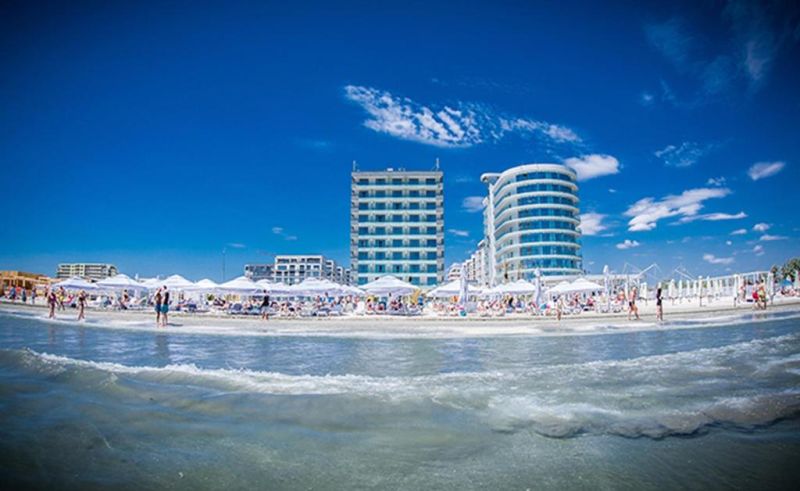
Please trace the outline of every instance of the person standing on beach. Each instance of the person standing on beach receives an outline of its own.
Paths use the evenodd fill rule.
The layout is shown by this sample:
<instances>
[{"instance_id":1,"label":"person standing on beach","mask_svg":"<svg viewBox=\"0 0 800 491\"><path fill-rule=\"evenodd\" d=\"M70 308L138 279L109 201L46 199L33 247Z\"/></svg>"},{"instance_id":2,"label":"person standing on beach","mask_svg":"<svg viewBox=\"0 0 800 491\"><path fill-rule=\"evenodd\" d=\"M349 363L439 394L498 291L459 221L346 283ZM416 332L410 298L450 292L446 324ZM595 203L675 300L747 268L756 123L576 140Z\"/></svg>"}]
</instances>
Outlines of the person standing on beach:
<instances>
[{"instance_id":1,"label":"person standing on beach","mask_svg":"<svg viewBox=\"0 0 800 491\"><path fill-rule=\"evenodd\" d=\"M168 322L168 316L167 316L169 308L169 294L168 290L166 286L164 286L163 301L161 308L162 326L167 328Z\"/></svg>"},{"instance_id":2,"label":"person standing on beach","mask_svg":"<svg viewBox=\"0 0 800 491\"><path fill-rule=\"evenodd\" d=\"M270 298L265 289L264 293L264 297L261 304L260 308L261 312L261 316L264 321L268 320L270 300Z\"/></svg>"},{"instance_id":3,"label":"person standing on beach","mask_svg":"<svg viewBox=\"0 0 800 491\"><path fill-rule=\"evenodd\" d=\"M57 303L57 299L56 294L54 290L50 290L47 296L47 300L49 307L49 319L55 319L55 312Z\"/></svg>"},{"instance_id":4,"label":"person standing on beach","mask_svg":"<svg viewBox=\"0 0 800 491\"><path fill-rule=\"evenodd\" d=\"M662 289L659 285L656 292L656 312L657 320L663 322L663 317L662 294Z\"/></svg>"},{"instance_id":5,"label":"person standing on beach","mask_svg":"<svg viewBox=\"0 0 800 491\"><path fill-rule=\"evenodd\" d=\"M631 320L631 314L635 314L636 320L639 320L638 307L636 306L637 288L634 286L631 290L629 296L628 303L629 307L628 314L628 320Z\"/></svg>"},{"instance_id":6,"label":"person standing on beach","mask_svg":"<svg viewBox=\"0 0 800 491\"><path fill-rule=\"evenodd\" d=\"M66 295L66 291L62 285L59 289L57 297L58 301L59 310L65 310L64 299L65 301Z\"/></svg>"},{"instance_id":7,"label":"person standing on beach","mask_svg":"<svg viewBox=\"0 0 800 491\"><path fill-rule=\"evenodd\" d=\"M162 293L160 287L156 293L154 297L154 301L155 311L157 315L156 322L156 326L160 328L161 322L161 315Z\"/></svg>"},{"instance_id":8,"label":"person standing on beach","mask_svg":"<svg viewBox=\"0 0 800 491\"><path fill-rule=\"evenodd\" d=\"M78 320L85 320L86 295L85 291L81 290L78 295L78 310L79 308Z\"/></svg>"}]
</instances>

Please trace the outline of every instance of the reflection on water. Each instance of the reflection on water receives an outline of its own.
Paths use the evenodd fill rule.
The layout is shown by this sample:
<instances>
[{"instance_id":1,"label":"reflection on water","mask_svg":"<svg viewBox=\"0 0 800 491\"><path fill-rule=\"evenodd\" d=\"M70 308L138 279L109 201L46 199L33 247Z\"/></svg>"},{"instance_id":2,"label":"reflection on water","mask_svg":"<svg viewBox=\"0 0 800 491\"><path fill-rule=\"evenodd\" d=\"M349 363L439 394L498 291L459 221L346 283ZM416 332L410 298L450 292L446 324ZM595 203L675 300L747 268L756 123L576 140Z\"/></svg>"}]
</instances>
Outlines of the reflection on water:
<instances>
[{"instance_id":1,"label":"reflection on water","mask_svg":"<svg viewBox=\"0 0 800 491\"><path fill-rule=\"evenodd\" d=\"M800 455L800 328L796 319L775 317L771 322L703 328L560 337L498 337L400 340L196 335L106 330L82 325L48 325L34 319L0 316L0 460L11 483L40 487L55 482L66 488L108 487L201 489L225 487L262 488L543 488L786 487L800 478L795 456Z\"/></svg>"}]
</instances>

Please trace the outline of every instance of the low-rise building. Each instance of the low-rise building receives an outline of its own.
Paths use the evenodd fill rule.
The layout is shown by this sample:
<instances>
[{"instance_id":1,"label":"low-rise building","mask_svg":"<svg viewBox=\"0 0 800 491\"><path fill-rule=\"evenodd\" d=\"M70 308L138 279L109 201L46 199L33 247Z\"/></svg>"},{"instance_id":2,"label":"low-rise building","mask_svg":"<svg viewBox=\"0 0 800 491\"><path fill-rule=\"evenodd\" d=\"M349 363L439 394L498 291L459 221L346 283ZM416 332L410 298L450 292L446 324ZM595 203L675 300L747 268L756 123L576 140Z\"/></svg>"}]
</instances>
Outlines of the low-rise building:
<instances>
[{"instance_id":1,"label":"low-rise building","mask_svg":"<svg viewBox=\"0 0 800 491\"><path fill-rule=\"evenodd\" d=\"M318 278L325 279L342 284L350 284L350 270L338 265L336 261L319 254L276 255L273 263L251 264L245 265L244 275L255 281L265 279L272 282L280 282L288 284L297 284L308 278Z\"/></svg>"},{"instance_id":2,"label":"low-rise building","mask_svg":"<svg viewBox=\"0 0 800 491\"><path fill-rule=\"evenodd\" d=\"M112 264L94 263L63 263L58 265L56 277L60 279L70 278L74 276L78 276L88 280L98 281L110 277L115 276L118 272L116 266Z\"/></svg>"},{"instance_id":3,"label":"low-rise building","mask_svg":"<svg viewBox=\"0 0 800 491\"><path fill-rule=\"evenodd\" d=\"M244 267L244 275L254 281L266 280L270 281L274 281L274 263L262 263L260 264L246 264Z\"/></svg>"},{"instance_id":4,"label":"low-rise building","mask_svg":"<svg viewBox=\"0 0 800 491\"><path fill-rule=\"evenodd\" d=\"M42 287L51 283L52 279L42 274L18 271L0 271L0 292L5 292L12 288L19 287L26 290L30 290L38 287Z\"/></svg>"}]
</instances>

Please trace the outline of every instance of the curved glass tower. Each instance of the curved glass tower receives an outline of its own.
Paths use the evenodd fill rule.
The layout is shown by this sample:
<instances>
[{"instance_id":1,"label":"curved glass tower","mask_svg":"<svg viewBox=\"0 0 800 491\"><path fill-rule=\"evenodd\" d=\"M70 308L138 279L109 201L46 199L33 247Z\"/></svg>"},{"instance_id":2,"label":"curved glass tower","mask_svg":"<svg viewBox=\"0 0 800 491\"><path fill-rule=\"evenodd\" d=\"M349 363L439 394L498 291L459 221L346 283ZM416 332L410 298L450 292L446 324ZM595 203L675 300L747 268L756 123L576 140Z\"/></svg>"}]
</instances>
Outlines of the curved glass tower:
<instances>
[{"instance_id":1,"label":"curved glass tower","mask_svg":"<svg viewBox=\"0 0 800 491\"><path fill-rule=\"evenodd\" d=\"M532 279L537 269L544 275L557 276L577 275L582 272L578 189L575 172L562 164L526 164L509 169L501 173L482 174L481 179L488 187L488 196L485 200L484 219L485 234L487 239L490 283L495 284L522 279Z\"/></svg>"}]
</instances>

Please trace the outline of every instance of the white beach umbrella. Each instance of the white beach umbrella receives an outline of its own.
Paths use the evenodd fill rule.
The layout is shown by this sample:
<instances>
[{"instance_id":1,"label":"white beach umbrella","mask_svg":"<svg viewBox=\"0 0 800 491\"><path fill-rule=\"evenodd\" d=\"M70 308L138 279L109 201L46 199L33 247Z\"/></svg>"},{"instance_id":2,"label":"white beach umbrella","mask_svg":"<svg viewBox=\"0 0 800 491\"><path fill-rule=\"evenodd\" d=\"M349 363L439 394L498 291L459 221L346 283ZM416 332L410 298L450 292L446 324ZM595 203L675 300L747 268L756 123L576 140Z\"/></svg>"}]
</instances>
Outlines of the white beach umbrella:
<instances>
[{"instance_id":1,"label":"white beach umbrella","mask_svg":"<svg viewBox=\"0 0 800 491\"><path fill-rule=\"evenodd\" d=\"M548 290L547 293L549 295L559 295L567 292L570 284L568 281L564 280Z\"/></svg>"},{"instance_id":2,"label":"white beach umbrella","mask_svg":"<svg viewBox=\"0 0 800 491\"><path fill-rule=\"evenodd\" d=\"M245 276L240 276L225 283L219 284L216 288L216 290L225 294L248 295L256 295L263 294L264 289L249 278Z\"/></svg>"},{"instance_id":3,"label":"white beach umbrella","mask_svg":"<svg viewBox=\"0 0 800 491\"><path fill-rule=\"evenodd\" d=\"M362 288L367 294L379 296L389 296L387 295L402 296L409 295L420 289L413 285L391 275L386 275L364 285Z\"/></svg>"},{"instance_id":4,"label":"white beach umbrella","mask_svg":"<svg viewBox=\"0 0 800 491\"><path fill-rule=\"evenodd\" d=\"M126 290L139 291L146 290L148 287L124 274L117 274L117 275L100 280L95 284L98 288L106 290Z\"/></svg>"},{"instance_id":5,"label":"white beach umbrella","mask_svg":"<svg viewBox=\"0 0 800 491\"><path fill-rule=\"evenodd\" d=\"M256 282L257 285L261 288L262 292L266 291L268 295L277 296L289 296L293 294L291 286L281 282L271 282L265 279L263 279Z\"/></svg>"},{"instance_id":6,"label":"white beach umbrella","mask_svg":"<svg viewBox=\"0 0 800 491\"><path fill-rule=\"evenodd\" d=\"M310 277L304 280L300 283L291 287L292 293L297 296L304 297L311 297L332 295L337 296L343 294L343 286L328 280Z\"/></svg>"},{"instance_id":7,"label":"white beach umbrella","mask_svg":"<svg viewBox=\"0 0 800 491\"><path fill-rule=\"evenodd\" d=\"M73 276L73 277L63 280L52 285L53 288L58 288L62 287L67 290L76 290L95 291L99 289L97 285L89 282L78 276Z\"/></svg>"}]
</instances>

